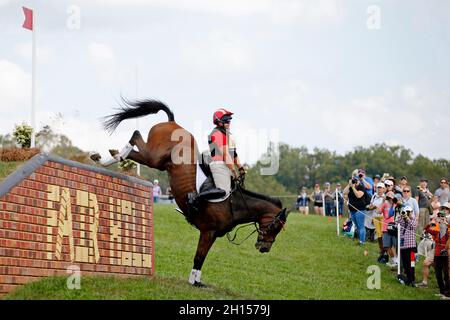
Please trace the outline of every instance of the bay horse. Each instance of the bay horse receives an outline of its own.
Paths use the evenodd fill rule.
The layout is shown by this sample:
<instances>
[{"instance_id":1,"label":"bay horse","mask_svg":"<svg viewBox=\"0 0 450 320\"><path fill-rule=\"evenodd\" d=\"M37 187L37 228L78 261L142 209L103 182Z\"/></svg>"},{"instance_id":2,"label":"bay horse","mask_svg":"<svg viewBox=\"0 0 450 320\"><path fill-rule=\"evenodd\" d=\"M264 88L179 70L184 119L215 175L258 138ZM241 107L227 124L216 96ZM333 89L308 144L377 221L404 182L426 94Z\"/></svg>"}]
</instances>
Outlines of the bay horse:
<instances>
[{"instance_id":1,"label":"bay horse","mask_svg":"<svg viewBox=\"0 0 450 320\"><path fill-rule=\"evenodd\" d=\"M192 269L188 281L195 286L204 286L201 280L201 270L206 257L216 238L223 236L239 224L254 222L258 223L259 227L257 239L255 246L261 253L269 252L276 237L285 224L288 213L283 209L280 199L253 192L242 188L232 194L224 201L215 203L203 201L194 215L188 214L188 194L196 191L196 171L198 167L197 162L200 158L195 139L190 133L175 122L173 112L162 102L154 100L145 100L132 102L124 100L119 112L105 117L104 128L112 133L123 120L141 117L162 111L166 113L169 121L156 124L149 131L147 142L144 141L139 131L135 130L129 142L130 146L136 147L138 151L134 150L128 151L125 157L119 160L130 159L145 166L168 172L169 182L175 200L181 212L189 222L200 231L200 235ZM174 150L179 150L183 159L190 159L190 161L180 161L174 157ZM100 155L90 157L95 161L99 161Z\"/></svg>"}]
</instances>

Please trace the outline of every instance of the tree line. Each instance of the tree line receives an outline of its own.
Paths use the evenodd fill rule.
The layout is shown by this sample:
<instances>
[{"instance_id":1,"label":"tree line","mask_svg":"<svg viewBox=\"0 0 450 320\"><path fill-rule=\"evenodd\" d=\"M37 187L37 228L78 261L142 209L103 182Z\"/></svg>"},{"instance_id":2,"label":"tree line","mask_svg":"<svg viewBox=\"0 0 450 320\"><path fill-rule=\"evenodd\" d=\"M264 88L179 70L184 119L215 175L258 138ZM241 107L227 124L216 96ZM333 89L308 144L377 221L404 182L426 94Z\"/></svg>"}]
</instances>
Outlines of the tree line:
<instances>
[{"instance_id":1,"label":"tree line","mask_svg":"<svg viewBox=\"0 0 450 320\"><path fill-rule=\"evenodd\" d=\"M277 146L270 144L266 152L255 164L247 165L246 187L257 192L273 195L295 195L300 187L305 186L311 189L316 182L322 184L326 182L346 184L353 170L357 168L364 168L369 176L387 173L396 178L403 176L407 177L411 185L417 185L421 177L429 179L429 185L432 190L437 188L442 177L450 178L450 161L446 159L430 159L422 154L414 155L413 150L400 146L389 146L383 143L365 147L359 146L343 155L338 154L334 151L318 148L309 151L305 146L293 147L285 143L281 143ZM48 125L37 134L37 141L40 147L62 157L91 164L87 152L73 145L68 137L54 133ZM0 135L0 147L4 148L17 146L28 147L30 138L26 129L18 126L13 134ZM167 173L141 166L141 178L151 181L158 179L164 193L169 183ZM268 166L262 161L275 154L278 162L278 171L272 175L261 175L261 169ZM116 165L111 168L117 172L121 168ZM20 137L25 135L26 139Z\"/></svg>"}]
</instances>

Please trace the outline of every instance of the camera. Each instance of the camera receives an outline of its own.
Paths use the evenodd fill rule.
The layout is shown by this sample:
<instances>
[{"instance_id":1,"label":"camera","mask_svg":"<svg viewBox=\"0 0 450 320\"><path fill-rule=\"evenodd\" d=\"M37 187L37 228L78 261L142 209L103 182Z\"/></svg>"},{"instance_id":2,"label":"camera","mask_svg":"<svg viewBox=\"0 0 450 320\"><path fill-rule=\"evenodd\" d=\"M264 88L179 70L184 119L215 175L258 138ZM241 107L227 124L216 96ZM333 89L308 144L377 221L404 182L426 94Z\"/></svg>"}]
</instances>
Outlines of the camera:
<instances>
[{"instance_id":1,"label":"camera","mask_svg":"<svg viewBox=\"0 0 450 320\"><path fill-rule=\"evenodd\" d=\"M363 174L362 173L358 173L360 174L358 175L360 179L363 178Z\"/></svg>"},{"instance_id":2,"label":"camera","mask_svg":"<svg viewBox=\"0 0 450 320\"><path fill-rule=\"evenodd\" d=\"M353 176L351 179L352 184L356 184L358 181L357 177Z\"/></svg>"},{"instance_id":3,"label":"camera","mask_svg":"<svg viewBox=\"0 0 450 320\"><path fill-rule=\"evenodd\" d=\"M440 256L448 256L448 250L444 249L443 248L440 252Z\"/></svg>"}]
</instances>

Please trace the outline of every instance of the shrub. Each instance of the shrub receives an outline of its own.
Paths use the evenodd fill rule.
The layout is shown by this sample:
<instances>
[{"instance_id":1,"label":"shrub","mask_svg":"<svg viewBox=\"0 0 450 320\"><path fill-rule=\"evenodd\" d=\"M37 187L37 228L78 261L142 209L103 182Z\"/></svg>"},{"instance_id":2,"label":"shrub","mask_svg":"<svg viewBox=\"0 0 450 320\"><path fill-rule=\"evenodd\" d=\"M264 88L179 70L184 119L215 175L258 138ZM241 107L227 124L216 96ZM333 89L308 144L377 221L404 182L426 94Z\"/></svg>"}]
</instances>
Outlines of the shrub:
<instances>
[{"instance_id":1,"label":"shrub","mask_svg":"<svg viewBox=\"0 0 450 320\"><path fill-rule=\"evenodd\" d=\"M23 125L15 125L15 129L13 133L13 136L18 144L23 148L30 148L31 144L31 135L33 131L32 127L24 123L21 124Z\"/></svg>"},{"instance_id":2,"label":"shrub","mask_svg":"<svg viewBox=\"0 0 450 320\"><path fill-rule=\"evenodd\" d=\"M124 173L130 175L134 175L132 174L137 167L137 163L131 160L127 159L119 163L119 167L122 171Z\"/></svg>"},{"instance_id":3,"label":"shrub","mask_svg":"<svg viewBox=\"0 0 450 320\"><path fill-rule=\"evenodd\" d=\"M8 162L17 161L26 161L28 160L40 152L41 151L37 148L19 149L21 148L7 148L3 149L0 149L0 161Z\"/></svg>"}]
</instances>

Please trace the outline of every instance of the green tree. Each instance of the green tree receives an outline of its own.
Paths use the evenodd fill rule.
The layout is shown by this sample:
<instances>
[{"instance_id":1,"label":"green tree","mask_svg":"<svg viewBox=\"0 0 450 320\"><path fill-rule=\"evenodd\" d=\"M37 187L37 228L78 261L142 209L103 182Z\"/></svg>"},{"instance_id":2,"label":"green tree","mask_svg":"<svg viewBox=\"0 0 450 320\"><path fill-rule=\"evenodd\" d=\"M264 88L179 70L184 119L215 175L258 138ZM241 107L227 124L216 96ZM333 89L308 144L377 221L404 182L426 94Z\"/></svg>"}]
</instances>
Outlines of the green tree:
<instances>
[{"instance_id":1,"label":"green tree","mask_svg":"<svg viewBox=\"0 0 450 320\"><path fill-rule=\"evenodd\" d=\"M33 130L33 128L25 123L20 124L22 125L15 125L15 128L13 132L13 136L15 140L21 147L22 148L30 148L31 144L31 137Z\"/></svg>"}]
</instances>

